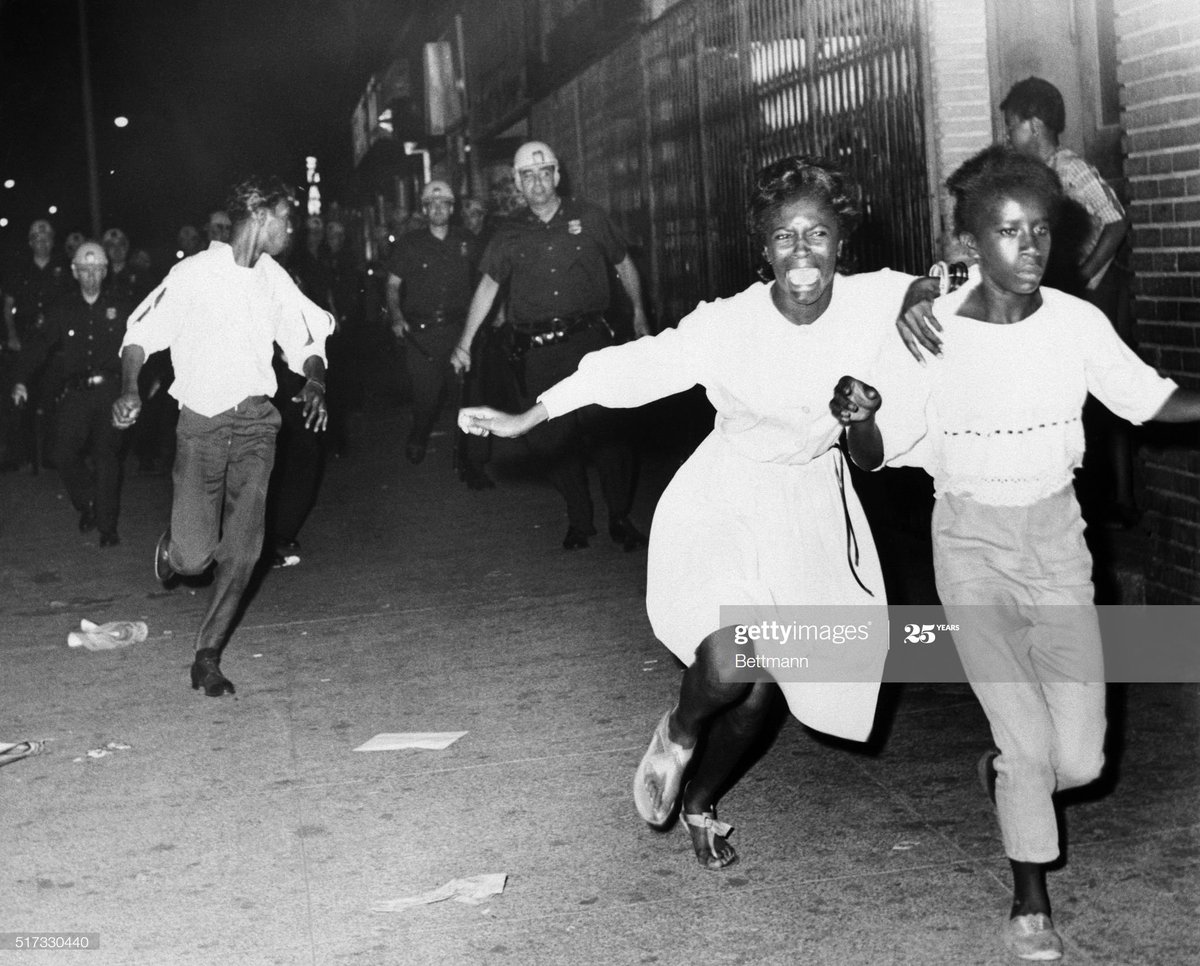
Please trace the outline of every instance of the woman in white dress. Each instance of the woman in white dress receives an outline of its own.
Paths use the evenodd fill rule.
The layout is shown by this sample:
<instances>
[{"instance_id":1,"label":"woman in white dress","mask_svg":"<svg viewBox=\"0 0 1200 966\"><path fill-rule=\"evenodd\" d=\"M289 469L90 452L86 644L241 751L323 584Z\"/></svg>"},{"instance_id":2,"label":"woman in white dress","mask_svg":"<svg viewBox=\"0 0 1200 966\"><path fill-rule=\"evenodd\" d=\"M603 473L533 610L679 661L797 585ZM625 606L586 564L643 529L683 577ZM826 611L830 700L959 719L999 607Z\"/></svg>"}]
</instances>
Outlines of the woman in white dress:
<instances>
[{"instance_id":1,"label":"woman in white dress","mask_svg":"<svg viewBox=\"0 0 1200 966\"><path fill-rule=\"evenodd\" d=\"M656 636L686 665L676 707L662 716L635 777L634 796L640 815L655 828L668 824L678 806L701 866L716 871L738 858L727 838L731 827L716 820L716 804L761 736L773 696L781 689L793 714L807 726L847 739L864 742L871 732L887 641L852 642L837 649L836 668L820 680L778 681L765 672L752 682L722 679L736 649L733 626L723 626L720 607L734 605L775 608L791 606L885 604L883 579L866 519L845 474L845 463L837 444L843 428L829 410L833 389L843 373L871 368L882 340L895 338L893 325L913 277L889 271L838 276L839 259L858 218L852 185L836 167L819 159L792 156L761 170L749 209L749 225L773 276L732 297L701 305L671 330L587 355L575 373L542 394L534 408L516 416L481 407L462 410L459 423L466 432L511 437L587 404L631 408L702 384L716 412L714 429L677 473L657 505L649 540L647 611Z\"/></svg>"}]
</instances>

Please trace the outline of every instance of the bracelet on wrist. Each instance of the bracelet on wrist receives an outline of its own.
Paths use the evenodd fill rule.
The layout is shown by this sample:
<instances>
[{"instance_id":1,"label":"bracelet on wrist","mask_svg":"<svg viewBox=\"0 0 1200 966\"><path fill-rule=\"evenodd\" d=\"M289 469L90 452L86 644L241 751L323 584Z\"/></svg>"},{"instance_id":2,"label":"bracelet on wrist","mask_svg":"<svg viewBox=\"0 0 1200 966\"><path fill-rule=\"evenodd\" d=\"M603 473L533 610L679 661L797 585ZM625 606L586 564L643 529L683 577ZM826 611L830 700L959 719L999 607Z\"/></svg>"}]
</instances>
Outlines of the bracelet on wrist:
<instances>
[{"instance_id":1,"label":"bracelet on wrist","mask_svg":"<svg viewBox=\"0 0 1200 966\"><path fill-rule=\"evenodd\" d=\"M326 387L325 383L313 378L309 378L306 380L306 384L312 384L318 387L323 393L326 392Z\"/></svg>"},{"instance_id":2,"label":"bracelet on wrist","mask_svg":"<svg viewBox=\"0 0 1200 966\"><path fill-rule=\"evenodd\" d=\"M926 274L939 280L940 295L944 295L959 289L968 279L968 266L962 262L948 263L944 261L939 261L932 266Z\"/></svg>"}]
</instances>

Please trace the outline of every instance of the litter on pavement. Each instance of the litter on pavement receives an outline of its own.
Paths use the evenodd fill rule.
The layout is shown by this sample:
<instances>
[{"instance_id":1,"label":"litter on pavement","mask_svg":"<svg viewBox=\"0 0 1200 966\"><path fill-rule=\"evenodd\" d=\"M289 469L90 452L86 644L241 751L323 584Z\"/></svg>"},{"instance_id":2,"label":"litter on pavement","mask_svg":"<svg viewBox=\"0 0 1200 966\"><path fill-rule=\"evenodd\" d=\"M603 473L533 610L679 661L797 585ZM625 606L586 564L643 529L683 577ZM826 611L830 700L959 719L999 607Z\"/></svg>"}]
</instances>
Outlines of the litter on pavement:
<instances>
[{"instance_id":1,"label":"litter on pavement","mask_svg":"<svg viewBox=\"0 0 1200 966\"><path fill-rule=\"evenodd\" d=\"M503 893L508 873L492 873L451 880L438 888L418 895L373 903L372 912L399 912L420 906L431 904L449 899L470 905L479 905L491 897Z\"/></svg>"},{"instance_id":2,"label":"litter on pavement","mask_svg":"<svg viewBox=\"0 0 1200 966\"><path fill-rule=\"evenodd\" d=\"M443 750L468 733L465 731L452 732L382 733L375 736L353 750L358 752L412 749L427 750Z\"/></svg>"},{"instance_id":3,"label":"litter on pavement","mask_svg":"<svg viewBox=\"0 0 1200 966\"><path fill-rule=\"evenodd\" d=\"M67 644L71 647L82 647L92 651L113 649L145 641L148 635L147 623L140 621L115 621L99 625L83 618L80 623L80 630L68 633Z\"/></svg>"}]
</instances>

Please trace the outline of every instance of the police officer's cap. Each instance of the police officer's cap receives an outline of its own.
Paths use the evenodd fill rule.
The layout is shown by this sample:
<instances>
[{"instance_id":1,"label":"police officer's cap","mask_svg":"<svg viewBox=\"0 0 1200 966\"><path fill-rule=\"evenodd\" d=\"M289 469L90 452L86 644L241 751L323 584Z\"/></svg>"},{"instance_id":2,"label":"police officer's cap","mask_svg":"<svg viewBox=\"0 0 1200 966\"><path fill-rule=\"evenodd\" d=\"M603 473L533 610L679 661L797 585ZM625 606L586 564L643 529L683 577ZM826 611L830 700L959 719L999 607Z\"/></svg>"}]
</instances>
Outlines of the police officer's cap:
<instances>
[{"instance_id":1,"label":"police officer's cap","mask_svg":"<svg viewBox=\"0 0 1200 966\"><path fill-rule=\"evenodd\" d=\"M452 202L455 200L454 193L447 182L440 180L434 180L425 185L421 193L421 201L424 203L434 200L441 200Z\"/></svg>"},{"instance_id":2,"label":"police officer's cap","mask_svg":"<svg viewBox=\"0 0 1200 966\"><path fill-rule=\"evenodd\" d=\"M108 257L102 245L93 241L86 241L79 246L73 257L72 263L77 266L84 266L88 267L108 265Z\"/></svg>"},{"instance_id":3,"label":"police officer's cap","mask_svg":"<svg viewBox=\"0 0 1200 966\"><path fill-rule=\"evenodd\" d=\"M531 141L520 146L515 155L513 165L514 171L518 173L523 170L551 165L558 166L558 160L552 149L545 142Z\"/></svg>"},{"instance_id":4,"label":"police officer's cap","mask_svg":"<svg viewBox=\"0 0 1200 966\"><path fill-rule=\"evenodd\" d=\"M128 245L128 237L121 229L113 227L105 231L102 236L102 243L106 244L123 244Z\"/></svg>"}]
</instances>

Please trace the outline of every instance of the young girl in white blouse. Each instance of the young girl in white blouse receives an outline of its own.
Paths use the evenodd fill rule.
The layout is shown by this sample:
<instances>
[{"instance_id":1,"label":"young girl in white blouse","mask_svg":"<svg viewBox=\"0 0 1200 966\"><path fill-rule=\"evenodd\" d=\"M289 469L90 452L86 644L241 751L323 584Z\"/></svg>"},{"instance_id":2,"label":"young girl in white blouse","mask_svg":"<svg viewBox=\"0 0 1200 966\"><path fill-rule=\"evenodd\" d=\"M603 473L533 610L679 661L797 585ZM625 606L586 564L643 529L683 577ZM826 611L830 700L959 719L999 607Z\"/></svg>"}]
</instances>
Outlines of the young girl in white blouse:
<instances>
[{"instance_id":1,"label":"young girl in white blouse","mask_svg":"<svg viewBox=\"0 0 1200 966\"><path fill-rule=\"evenodd\" d=\"M1200 420L1200 396L1160 376L1119 340L1103 313L1082 300L1040 286L1063 188L1053 170L999 145L985 150L962 165L947 182L955 200L955 229L979 264L980 280L936 301L945 359L921 368L897 342L883 351L890 357L876 368L878 390L848 375L838 383L830 410L846 427L850 453L859 466L919 465L934 477L936 499L932 527L936 583L962 664L989 721L996 747L980 761L980 775L994 801L1014 880L1014 899L1005 935L1012 951L1023 960L1055 960L1063 955L1046 891L1045 867L1060 856L1053 793L1093 782L1104 764L1105 687L1090 554L1071 480L1085 453L1081 412L1088 392L1129 422Z\"/></svg>"}]
</instances>

